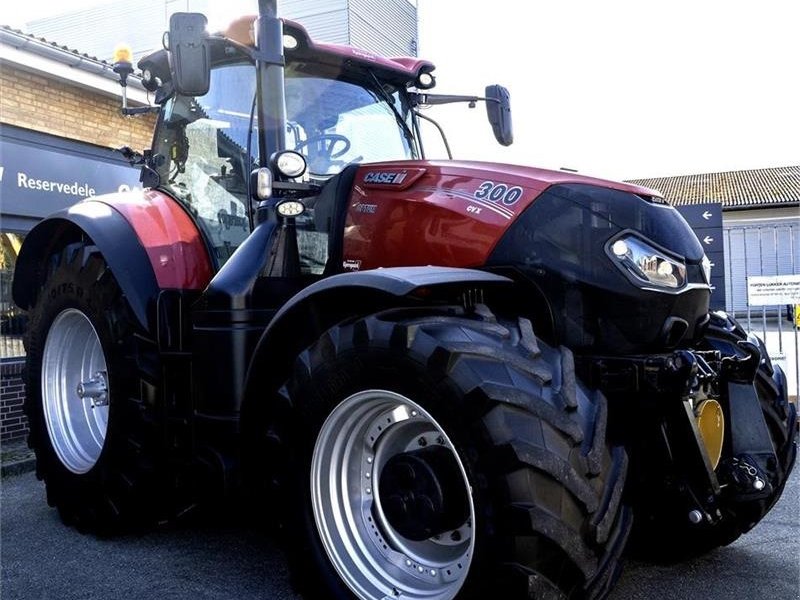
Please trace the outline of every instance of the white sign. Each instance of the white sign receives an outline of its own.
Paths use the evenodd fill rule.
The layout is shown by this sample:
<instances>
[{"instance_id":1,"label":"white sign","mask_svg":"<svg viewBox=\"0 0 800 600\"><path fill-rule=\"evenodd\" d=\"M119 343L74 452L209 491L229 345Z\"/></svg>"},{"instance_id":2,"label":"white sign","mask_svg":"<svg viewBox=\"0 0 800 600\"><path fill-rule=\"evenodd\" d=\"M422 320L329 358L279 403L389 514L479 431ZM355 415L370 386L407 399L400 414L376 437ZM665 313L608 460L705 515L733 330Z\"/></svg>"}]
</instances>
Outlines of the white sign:
<instances>
[{"instance_id":1,"label":"white sign","mask_svg":"<svg viewBox=\"0 0 800 600\"><path fill-rule=\"evenodd\" d=\"M749 306L770 306L779 305L800 304L800 275L783 275L781 276L752 276L747 278L748 302Z\"/></svg>"}]
</instances>

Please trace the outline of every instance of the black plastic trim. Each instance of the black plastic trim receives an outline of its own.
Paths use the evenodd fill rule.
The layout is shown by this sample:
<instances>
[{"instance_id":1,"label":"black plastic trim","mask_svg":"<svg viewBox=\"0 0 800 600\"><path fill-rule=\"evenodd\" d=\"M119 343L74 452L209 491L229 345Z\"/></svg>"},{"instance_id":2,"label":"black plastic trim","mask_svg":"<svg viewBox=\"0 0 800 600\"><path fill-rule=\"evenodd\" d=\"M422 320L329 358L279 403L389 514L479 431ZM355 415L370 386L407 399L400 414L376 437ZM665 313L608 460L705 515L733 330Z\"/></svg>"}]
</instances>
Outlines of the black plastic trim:
<instances>
[{"instance_id":1,"label":"black plastic trim","mask_svg":"<svg viewBox=\"0 0 800 600\"><path fill-rule=\"evenodd\" d=\"M383 268L351 273L344 273L326 278L306 288L297 294L278 311L271 326L277 324L284 315L310 298L331 289L345 287L375 289L397 297L407 296L419 288L453 284L475 286L486 284L513 283L509 278L484 271L472 269L426 266L417 267L401 267Z\"/></svg>"},{"instance_id":2,"label":"black plastic trim","mask_svg":"<svg viewBox=\"0 0 800 600\"><path fill-rule=\"evenodd\" d=\"M36 225L28 234L18 257L12 291L13 300L20 308L28 309L35 303L47 257L63 245L62 240L73 240L85 235L99 248L125 296L139 324L147 331L152 331L153 317L147 310L158 297L159 287L148 256L135 231L124 216L105 203L93 201L84 201L49 217Z\"/></svg>"}]
</instances>

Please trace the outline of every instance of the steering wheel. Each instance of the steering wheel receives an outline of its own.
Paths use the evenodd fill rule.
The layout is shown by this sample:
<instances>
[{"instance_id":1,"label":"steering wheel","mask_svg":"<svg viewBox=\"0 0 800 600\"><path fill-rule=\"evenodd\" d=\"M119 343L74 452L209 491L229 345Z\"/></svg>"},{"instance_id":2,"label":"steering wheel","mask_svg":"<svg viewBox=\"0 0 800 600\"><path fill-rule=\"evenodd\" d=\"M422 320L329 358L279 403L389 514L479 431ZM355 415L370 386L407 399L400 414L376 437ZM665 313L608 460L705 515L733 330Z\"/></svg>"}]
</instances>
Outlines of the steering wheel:
<instances>
[{"instance_id":1,"label":"steering wheel","mask_svg":"<svg viewBox=\"0 0 800 600\"><path fill-rule=\"evenodd\" d=\"M302 148L315 143L323 142L325 151L328 153L328 160L336 159L344 155L351 148L351 143L349 139L341 134L329 133L325 133L313 136L299 142L295 146L294 150L298 151ZM334 152L334 148L340 143L344 146L339 150Z\"/></svg>"}]
</instances>

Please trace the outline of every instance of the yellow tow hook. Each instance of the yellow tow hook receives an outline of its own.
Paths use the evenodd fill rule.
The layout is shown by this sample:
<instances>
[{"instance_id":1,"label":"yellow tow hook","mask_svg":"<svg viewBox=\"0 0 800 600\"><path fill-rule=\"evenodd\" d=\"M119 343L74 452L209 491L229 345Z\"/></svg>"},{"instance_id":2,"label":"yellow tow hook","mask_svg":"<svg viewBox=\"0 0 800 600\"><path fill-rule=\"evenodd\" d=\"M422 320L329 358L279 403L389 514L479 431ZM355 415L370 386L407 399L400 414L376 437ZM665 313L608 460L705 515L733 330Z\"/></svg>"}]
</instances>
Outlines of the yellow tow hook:
<instances>
[{"instance_id":1,"label":"yellow tow hook","mask_svg":"<svg viewBox=\"0 0 800 600\"><path fill-rule=\"evenodd\" d=\"M697 406L694 412L698 429L712 467L714 470L718 466L721 456L724 437L724 415L721 405L716 400L710 399L706 399Z\"/></svg>"}]
</instances>

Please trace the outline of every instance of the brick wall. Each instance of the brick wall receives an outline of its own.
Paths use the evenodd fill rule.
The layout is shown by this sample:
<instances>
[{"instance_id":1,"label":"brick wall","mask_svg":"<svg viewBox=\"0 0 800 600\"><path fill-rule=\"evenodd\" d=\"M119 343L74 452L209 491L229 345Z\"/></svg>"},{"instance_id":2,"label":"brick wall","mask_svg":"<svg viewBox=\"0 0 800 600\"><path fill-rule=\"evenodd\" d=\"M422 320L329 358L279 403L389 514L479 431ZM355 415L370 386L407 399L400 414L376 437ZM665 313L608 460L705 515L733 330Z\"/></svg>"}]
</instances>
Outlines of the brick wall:
<instances>
[{"instance_id":1,"label":"brick wall","mask_svg":"<svg viewBox=\"0 0 800 600\"><path fill-rule=\"evenodd\" d=\"M140 151L151 146L155 115L142 115L134 117L125 117L120 114L121 101L75 85L0 63L0 122L62 137L81 141L105 147L116 148L126 145Z\"/></svg>"},{"instance_id":2,"label":"brick wall","mask_svg":"<svg viewBox=\"0 0 800 600\"><path fill-rule=\"evenodd\" d=\"M155 115L142 115L134 117L125 117L120 114L121 101L73 84L0 63L0 122L48 134L110 148L128 146L140 151L151 146ZM23 362L0 362L0 444L26 439L27 423L22 411L24 389L21 377Z\"/></svg>"},{"instance_id":3,"label":"brick wall","mask_svg":"<svg viewBox=\"0 0 800 600\"><path fill-rule=\"evenodd\" d=\"M0 443L4 443L25 440L28 432L27 420L23 413L24 391L24 385L22 379L22 370L25 362L19 361L0 363Z\"/></svg>"}]
</instances>

